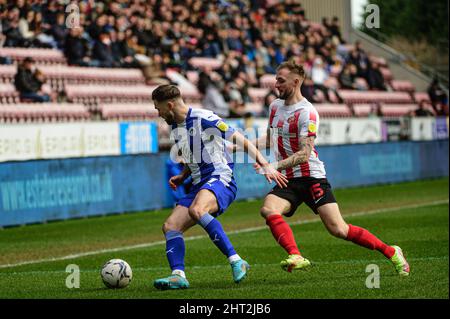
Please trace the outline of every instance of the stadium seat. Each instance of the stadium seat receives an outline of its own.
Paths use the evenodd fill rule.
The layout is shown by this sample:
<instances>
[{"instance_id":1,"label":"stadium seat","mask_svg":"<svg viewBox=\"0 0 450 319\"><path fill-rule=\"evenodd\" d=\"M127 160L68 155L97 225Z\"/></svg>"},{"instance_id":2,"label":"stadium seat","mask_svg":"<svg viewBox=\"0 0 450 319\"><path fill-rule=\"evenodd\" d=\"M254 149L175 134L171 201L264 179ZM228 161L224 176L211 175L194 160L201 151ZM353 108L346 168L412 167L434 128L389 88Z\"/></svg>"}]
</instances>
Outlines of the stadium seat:
<instances>
[{"instance_id":1,"label":"stadium seat","mask_svg":"<svg viewBox=\"0 0 450 319\"><path fill-rule=\"evenodd\" d=\"M264 108L263 103L246 103L245 106L245 111L251 113L255 116L257 117L263 114Z\"/></svg>"},{"instance_id":2,"label":"stadium seat","mask_svg":"<svg viewBox=\"0 0 450 319\"><path fill-rule=\"evenodd\" d=\"M396 91L409 92L413 92L415 91L415 87L414 86L410 81L406 80L392 80L390 84L393 90Z\"/></svg>"},{"instance_id":3,"label":"stadium seat","mask_svg":"<svg viewBox=\"0 0 450 319\"><path fill-rule=\"evenodd\" d=\"M372 109L372 105L370 104L353 104L352 107L353 107L354 115L357 117L366 117L371 113Z\"/></svg>"},{"instance_id":4,"label":"stadium seat","mask_svg":"<svg viewBox=\"0 0 450 319\"><path fill-rule=\"evenodd\" d=\"M19 102L19 94L16 90L14 85L11 83L0 83L0 103L15 103Z\"/></svg>"},{"instance_id":5,"label":"stadium seat","mask_svg":"<svg viewBox=\"0 0 450 319\"><path fill-rule=\"evenodd\" d=\"M260 83L262 88L273 88L276 82L276 75L272 74L263 74L260 79Z\"/></svg>"},{"instance_id":6,"label":"stadium seat","mask_svg":"<svg viewBox=\"0 0 450 319\"><path fill-rule=\"evenodd\" d=\"M158 116L158 112L155 108L153 104L148 103L138 104L100 104L99 108L101 115L104 120L148 120L156 118Z\"/></svg>"},{"instance_id":7,"label":"stadium seat","mask_svg":"<svg viewBox=\"0 0 450 319\"><path fill-rule=\"evenodd\" d=\"M338 93L343 100L345 104L364 103L371 103L376 102L385 103L389 103L393 104L397 103L401 104L405 103L405 104L413 102L411 97L408 93L404 92L398 92L376 91L366 91L344 90L338 90Z\"/></svg>"},{"instance_id":8,"label":"stadium seat","mask_svg":"<svg viewBox=\"0 0 450 319\"><path fill-rule=\"evenodd\" d=\"M378 65L382 67L387 68L388 66L386 59L382 57L375 56L371 56L369 57L370 61L377 63Z\"/></svg>"},{"instance_id":9,"label":"stadium seat","mask_svg":"<svg viewBox=\"0 0 450 319\"><path fill-rule=\"evenodd\" d=\"M383 77L386 82L390 82L393 78L393 77L392 73L390 69L386 67L380 67L380 72L382 73Z\"/></svg>"},{"instance_id":10,"label":"stadium seat","mask_svg":"<svg viewBox=\"0 0 450 319\"><path fill-rule=\"evenodd\" d=\"M416 103L420 103L421 101L425 101L429 103L431 103L430 97L429 96L427 92L416 92L412 95L414 96L414 100Z\"/></svg>"},{"instance_id":11,"label":"stadium seat","mask_svg":"<svg viewBox=\"0 0 450 319\"><path fill-rule=\"evenodd\" d=\"M15 65L0 65L0 83L8 83L12 82L17 71L17 66Z\"/></svg>"},{"instance_id":12,"label":"stadium seat","mask_svg":"<svg viewBox=\"0 0 450 319\"><path fill-rule=\"evenodd\" d=\"M2 47L0 50L0 55L5 56L11 57L15 61L22 61L26 57L32 57L37 63L48 64L66 64L66 59L62 51L54 49L40 48L28 48L6 47Z\"/></svg>"},{"instance_id":13,"label":"stadium seat","mask_svg":"<svg viewBox=\"0 0 450 319\"><path fill-rule=\"evenodd\" d=\"M202 57L193 57L188 61L190 65L191 65L195 68L201 69L202 68L208 67L212 69L217 69L221 67L222 66L222 62L221 60L216 58Z\"/></svg>"},{"instance_id":14,"label":"stadium seat","mask_svg":"<svg viewBox=\"0 0 450 319\"><path fill-rule=\"evenodd\" d=\"M197 85L198 80L199 76L199 73L196 71L187 71L186 74L187 79L192 83L195 85Z\"/></svg>"},{"instance_id":15,"label":"stadium seat","mask_svg":"<svg viewBox=\"0 0 450 319\"><path fill-rule=\"evenodd\" d=\"M400 117L410 115L413 111L417 109L419 107L415 104L385 104L381 105L381 111L384 117Z\"/></svg>"},{"instance_id":16,"label":"stadium seat","mask_svg":"<svg viewBox=\"0 0 450 319\"><path fill-rule=\"evenodd\" d=\"M263 102L265 97L268 93L270 90L266 88L249 88L248 91L248 93L253 102Z\"/></svg>"},{"instance_id":17,"label":"stadium seat","mask_svg":"<svg viewBox=\"0 0 450 319\"><path fill-rule=\"evenodd\" d=\"M343 104L316 104L314 105L318 112L320 117L333 117L335 118L350 117L353 115L347 105Z\"/></svg>"},{"instance_id":18,"label":"stadium seat","mask_svg":"<svg viewBox=\"0 0 450 319\"><path fill-rule=\"evenodd\" d=\"M19 103L15 104L2 105L0 109L0 121L13 123L22 122L51 122L60 121L64 122L73 121L84 121L89 120L91 115L85 107L81 104L61 103Z\"/></svg>"},{"instance_id":19,"label":"stadium seat","mask_svg":"<svg viewBox=\"0 0 450 319\"><path fill-rule=\"evenodd\" d=\"M129 86L111 85L66 85L65 90L68 100L74 103L82 103L89 106L91 111L98 109L97 105L107 103L140 103L151 102L151 95L156 86L138 85Z\"/></svg>"}]
</instances>

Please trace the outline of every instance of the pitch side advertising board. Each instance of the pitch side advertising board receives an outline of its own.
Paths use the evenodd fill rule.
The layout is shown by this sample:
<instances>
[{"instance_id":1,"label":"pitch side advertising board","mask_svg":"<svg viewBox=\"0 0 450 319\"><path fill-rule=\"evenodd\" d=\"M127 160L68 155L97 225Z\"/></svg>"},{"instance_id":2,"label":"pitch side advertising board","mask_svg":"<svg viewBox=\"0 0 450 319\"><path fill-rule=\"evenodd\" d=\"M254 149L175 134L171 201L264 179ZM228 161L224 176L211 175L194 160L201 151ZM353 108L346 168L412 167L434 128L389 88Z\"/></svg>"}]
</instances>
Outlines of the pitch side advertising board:
<instances>
[{"instance_id":1,"label":"pitch side advertising board","mask_svg":"<svg viewBox=\"0 0 450 319\"><path fill-rule=\"evenodd\" d=\"M158 151L157 124L152 122L134 123L93 122L95 123L76 123L28 124L24 125L18 124L8 124L0 127L0 162L45 159L70 158L104 156L145 153L154 153Z\"/></svg>"}]
</instances>

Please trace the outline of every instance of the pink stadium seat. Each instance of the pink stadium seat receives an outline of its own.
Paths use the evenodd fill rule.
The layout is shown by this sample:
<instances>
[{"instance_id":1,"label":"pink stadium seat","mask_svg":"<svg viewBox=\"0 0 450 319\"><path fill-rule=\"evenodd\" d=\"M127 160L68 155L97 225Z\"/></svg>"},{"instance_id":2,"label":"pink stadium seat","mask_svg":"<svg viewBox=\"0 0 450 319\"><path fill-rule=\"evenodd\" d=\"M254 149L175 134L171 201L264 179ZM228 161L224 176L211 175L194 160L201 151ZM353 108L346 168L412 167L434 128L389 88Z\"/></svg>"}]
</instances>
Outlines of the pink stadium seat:
<instances>
[{"instance_id":1,"label":"pink stadium seat","mask_svg":"<svg viewBox=\"0 0 450 319\"><path fill-rule=\"evenodd\" d=\"M396 103L401 104L405 103L405 104L413 102L411 97L408 93L404 92L398 92L376 91L365 91L343 90L337 91L346 104L363 103L370 103L375 102L395 104Z\"/></svg>"},{"instance_id":2,"label":"pink stadium seat","mask_svg":"<svg viewBox=\"0 0 450 319\"><path fill-rule=\"evenodd\" d=\"M90 114L84 106L80 104L58 103L20 103L16 104L1 105L0 109L0 122L39 122L46 121L44 122L57 121L84 121L90 119Z\"/></svg>"},{"instance_id":3,"label":"pink stadium seat","mask_svg":"<svg viewBox=\"0 0 450 319\"><path fill-rule=\"evenodd\" d=\"M429 103L431 103L430 97L429 96L427 92L417 92L413 94L415 102L419 103L419 102L424 100L425 101Z\"/></svg>"},{"instance_id":4,"label":"pink stadium seat","mask_svg":"<svg viewBox=\"0 0 450 319\"><path fill-rule=\"evenodd\" d=\"M139 69L102 68L69 66L63 65L45 66L38 66L47 77L49 80L59 80L64 84L108 84L129 85L144 84L145 79L142 73Z\"/></svg>"},{"instance_id":5,"label":"pink stadium seat","mask_svg":"<svg viewBox=\"0 0 450 319\"><path fill-rule=\"evenodd\" d=\"M0 49L0 55L12 57L11 58L16 61L22 61L26 56L32 57L35 61L39 63L50 64L66 64L66 60L62 51L54 49L38 48L18 48L4 47Z\"/></svg>"},{"instance_id":6,"label":"pink stadium seat","mask_svg":"<svg viewBox=\"0 0 450 319\"><path fill-rule=\"evenodd\" d=\"M383 104L385 105L381 105L381 111L384 117L397 117L406 116L418 108L419 107L415 104L405 104L401 105L397 104Z\"/></svg>"},{"instance_id":7,"label":"pink stadium seat","mask_svg":"<svg viewBox=\"0 0 450 319\"><path fill-rule=\"evenodd\" d=\"M350 117L353 115L347 105L343 104L316 104L314 105L318 112L320 117Z\"/></svg>"},{"instance_id":8,"label":"pink stadium seat","mask_svg":"<svg viewBox=\"0 0 450 319\"><path fill-rule=\"evenodd\" d=\"M122 104L119 103L115 104L104 104L98 105L103 119L108 120L147 120L152 119L158 116L158 112L155 108L153 104L148 103L138 104Z\"/></svg>"},{"instance_id":9,"label":"pink stadium seat","mask_svg":"<svg viewBox=\"0 0 450 319\"><path fill-rule=\"evenodd\" d=\"M248 112L252 113L254 116L258 116L262 114L263 110L263 103L246 103L245 106L245 111Z\"/></svg>"},{"instance_id":10,"label":"pink stadium seat","mask_svg":"<svg viewBox=\"0 0 450 319\"><path fill-rule=\"evenodd\" d=\"M388 67L386 59L382 57L372 56L371 55L369 59L374 62L378 63L381 67L385 67L386 69L387 65Z\"/></svg>"},{"instance_id":11,"label":"pink stadium seat","mask_svg":"<svg viewBox=\"0 0 450 319\"><path fill-rule=\"evenodd\" d=\"M12 82L17 71L17 66L15 65L0 65L0 82L7 83Z\"/></svg>"},{"instance_id":12,"label":"pink stadium seat","mask_svg":"<svg viewBox=\"0 0 450 319\"><path fill-rule=\"evenodd\" d=\"M151 102L151 95L156 86L149 86L140 84L142 85L125 86L117 85L66 85L65 90L68 100L77 103L89 104L92 105L106 103L138 103ZM96 107L92 108L96 110Z\"/></svg>"},{"instance_id":13,"label":"pink stadium seat","mask_svg":"<svg viewBox=\"0 0 450 319\"><path fill-rule=\"evenodd\" d=\"M414 86L410 81L406 80L392 80L391 82L391 86L394 91L410 92L414 92L415 91L415 87Z\"/></svg>"},{"instance_id":14,"label":"pink stadium seat","mask_svg":"<svg viewBox=\"0 0 450 319\"><path fill-rule=\"evenodd\" d=\"M353 104L352 108L353 106L354 115L358 117L366 117L371 113L372 109L372 105L370 104Z\"/></svg>"},{"instance_id":15,"label":"pink stadium seat","mask_svg":"<svg viewBox=\"0 0 450 319\"><path fill-rule=\"evenodd\" d=\"M16 91L15 86L11 83L0 83L0 102L3 103L15 103L19 102L19 93Z\"/></svg>"},{"instance_id":16,"label":"pink stadium seat","mask_svg":"<svg viewBox=\"0 0 450 319\"><path fill-rule=\"evenodd\" d=\"M274 86L276 82L276 76L273 74L265 74L261 76L260 81L261 87L266 88L270 88L274 87Z\"/></svg>"},{"instance_id":17,"label":"pink stadium seat","mask_svg":"<svg viewBox=\"0 0 450 319\"><path fill-rule=\"evenodd\" d=\"M189 60L189 64L196 68L203 68L208 67L212 69L217 69L221 67L222 63L222 61L216 58L200 57L194 57Z\"/></svg>"},{"instance_id":18,"label":"pink stadium seat","mask_svg":"<svg viewBox=\"0 0 450 319\"><path fill-rule=\"evenodd\" d=\"M199 73L196 71L187 71L186 74L187 79L192 83L195 85L197 84L199 76Z\"/></svg>"},{"instance_id":19,"label":"pink stadium seat","mask_svg":"<svg viewBox=\"0 0 450 319\"><path fill-rule=\"evenodd\" d=\"M393 77L392 73L390 69L386 67L380 67L380 71L382 74L384 78L384 80L388 82L392 80L393 78Z\"/></svg>"},{"instance_id":20,"label":"pink stadium seat","mask_svg":"<svg viewBox=\"0 0 450 319\"><path fill-rule=\"evenodd\" d=\"M269 90L270 89L264 88L249 88L248 91L248 93L253 102L263 102L266 95L268 94Z\"/></svg>"}]
</instances>

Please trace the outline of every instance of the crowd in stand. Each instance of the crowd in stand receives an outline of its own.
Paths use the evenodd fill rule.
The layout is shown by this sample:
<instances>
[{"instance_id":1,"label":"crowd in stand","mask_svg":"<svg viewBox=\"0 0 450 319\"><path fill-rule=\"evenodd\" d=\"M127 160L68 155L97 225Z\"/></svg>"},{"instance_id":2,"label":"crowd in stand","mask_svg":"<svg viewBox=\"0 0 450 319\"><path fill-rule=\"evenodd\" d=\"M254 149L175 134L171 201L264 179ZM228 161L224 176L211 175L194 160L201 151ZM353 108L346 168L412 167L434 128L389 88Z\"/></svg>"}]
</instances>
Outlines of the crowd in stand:
<instances>
[{"instance_id":1,"label":"crowd in stand","mask_svg":"<svg viewBox=\"0 0 450 319\"><path fill-rule=\"evenodd\" d=\"M336 17L323 19L320 28L311 26L306 18L304 9L298 1L287 0L269 5L267 0L202 1L198 0L120 0L105 1L83 0L77 2L77 19L68 21L66 9L69 2L62 0L22 0L14 1L0 0L0 46L13 47L42 47L63 50L69 65L103 67L142 68L149 83L165 83L165 69L172 68L184 74L194 68L187 62L193 57L210 57L223 59L223 65L217 70L203 69L199 76L198 89L203 95L203 103L214 103L217 110L224 110L223 116L243 116L243 104L250 101L247 88L261 86L260 79L265 74L275 74L277 66L283 61L293 58L304 67L307 74L302 90L303 95L313 102L330 100L330 87L327 83L331 68L338 67L342 70L337 78L340 88L359 90L366 89L355 80L362 77L370 90L388 90L379 65L371 60L367 52L357 42L350 53L346 48L340 29L340 20ZM269 103L275 94L270 91L265 100Z\"/></svg>"}]
</instances>

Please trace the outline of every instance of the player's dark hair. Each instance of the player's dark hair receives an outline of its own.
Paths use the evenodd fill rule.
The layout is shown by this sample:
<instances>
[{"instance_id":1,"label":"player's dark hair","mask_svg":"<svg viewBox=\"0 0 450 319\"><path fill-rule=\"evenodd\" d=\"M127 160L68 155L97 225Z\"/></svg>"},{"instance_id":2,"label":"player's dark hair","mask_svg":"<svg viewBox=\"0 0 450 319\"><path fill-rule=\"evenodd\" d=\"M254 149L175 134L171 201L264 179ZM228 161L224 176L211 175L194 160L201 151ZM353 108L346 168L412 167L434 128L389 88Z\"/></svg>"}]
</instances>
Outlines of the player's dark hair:
<instances>
[{"instance_id":1,"label":"player's dark hair","mask_svg":"<svg viewBox=\"0 0 450 319\"><path fill-rule=\"evenodd\" d=\"M181 95L180 90L174 85L164 84L166 85L161 85L156 88L152 93L152 99L158 102L161 102L173 99L179 98Z\"/></svg>"},{"instance_id":2,"label":"player's dark hair","mask_svg":"<svg viewBox=\"0 0 450 319\"><path fill-rule=\"evenodd\" d=\"M277 71L281 69L286 68L290 70L290 72L292 72L298 75L303 79L305 79L305 71L302 65L296 64L296 63L292 58L291 60L283 62L278 66Z\"/></svg>"}]
</instances>

